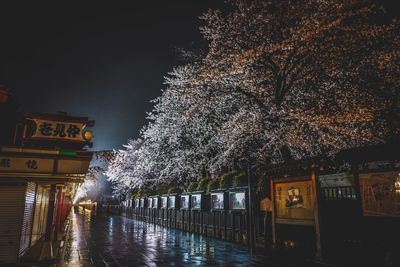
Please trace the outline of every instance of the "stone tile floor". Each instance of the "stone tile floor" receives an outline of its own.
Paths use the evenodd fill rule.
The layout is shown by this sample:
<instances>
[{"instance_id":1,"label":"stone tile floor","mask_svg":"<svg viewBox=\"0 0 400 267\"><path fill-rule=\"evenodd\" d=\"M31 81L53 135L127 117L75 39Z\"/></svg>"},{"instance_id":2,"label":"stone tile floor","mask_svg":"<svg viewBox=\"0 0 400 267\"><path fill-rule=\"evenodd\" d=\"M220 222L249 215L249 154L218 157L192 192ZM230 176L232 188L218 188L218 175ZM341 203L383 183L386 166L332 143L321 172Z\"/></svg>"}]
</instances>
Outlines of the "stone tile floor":
<instances>
[{"instance_id":1,"label":"stone tile floor","mask_svg":"<svg viewBox=\"0 0 400 267\"><path fill-rule=\"evenodd\" d=\"M64 260L56 266L233 266L280 266L280 264L272 264L268 257L263 255L252 256L245 247L235 244L173 229L170 229L140 221L134 220L119 216L97 217L90 216L89 212L82 214L74 214L69 239L66 245ZM298 263L292 266L309 266Z\"/></svg>"}]
</instances>

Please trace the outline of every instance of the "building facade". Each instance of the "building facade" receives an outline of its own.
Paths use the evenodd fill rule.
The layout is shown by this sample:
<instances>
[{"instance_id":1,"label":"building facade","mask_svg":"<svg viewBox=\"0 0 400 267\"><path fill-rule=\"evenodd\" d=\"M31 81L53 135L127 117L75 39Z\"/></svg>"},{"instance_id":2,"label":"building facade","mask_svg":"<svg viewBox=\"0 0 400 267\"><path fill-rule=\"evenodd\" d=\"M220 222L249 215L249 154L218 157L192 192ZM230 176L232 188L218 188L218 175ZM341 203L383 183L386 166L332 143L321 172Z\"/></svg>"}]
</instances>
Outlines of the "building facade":
<instances>
[{"instance_id":1,"label":"building facade","mask_svg":"<svg viewBox=\"0 0 400 267\"><path fill-rule=\"evenodd\" d=\"M62 242L62 236L76 191L85 178L93 153L86 150L91 144L92 132L85 129L95 123L86 118L68 116L64 113L52 115L33 113L23 115L16 121L12 136L12 140L1 140L4 145L0 147L0 264L12 264L26 261L31 262L54 259Z\"/></svg>"}]
</instances>

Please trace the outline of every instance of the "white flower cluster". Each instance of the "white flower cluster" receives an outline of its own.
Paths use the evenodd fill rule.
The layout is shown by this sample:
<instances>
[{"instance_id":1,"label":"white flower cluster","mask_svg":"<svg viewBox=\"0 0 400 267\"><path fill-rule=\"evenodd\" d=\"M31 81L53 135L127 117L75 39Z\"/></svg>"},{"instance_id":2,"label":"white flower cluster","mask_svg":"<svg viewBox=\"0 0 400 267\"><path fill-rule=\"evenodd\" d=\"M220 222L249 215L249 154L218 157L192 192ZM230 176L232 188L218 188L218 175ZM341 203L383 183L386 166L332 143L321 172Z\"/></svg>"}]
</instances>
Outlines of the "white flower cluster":
<instances>
[{"instance_id":1,"label":"white flower cluster","mask_svg":"<svg viewBox=\"0 0 400 267\"><path fill-rule=\"evenodd\" d=\"M352 1L338 0L327 1L313 0L289 1L273 0L255 1L230 1L236 8L228 14L212 9L202 16L206 24L200 30L209 43L208 53L201 60L177 67L165 78L166 88L160 97L155 100L154 110L148 115L149 123L142 131L140 140L129 141L124 150L120 150L107 171L108 178L126 188L134 188L172 183L181 187L205 172L217 173L245 162L257 166L333 152L346 148L380 142L398 134L400 58L399 22L395 20L377 23L376 18L381 16L382 10L367 0Z\"/></svg>"}]
</instances>

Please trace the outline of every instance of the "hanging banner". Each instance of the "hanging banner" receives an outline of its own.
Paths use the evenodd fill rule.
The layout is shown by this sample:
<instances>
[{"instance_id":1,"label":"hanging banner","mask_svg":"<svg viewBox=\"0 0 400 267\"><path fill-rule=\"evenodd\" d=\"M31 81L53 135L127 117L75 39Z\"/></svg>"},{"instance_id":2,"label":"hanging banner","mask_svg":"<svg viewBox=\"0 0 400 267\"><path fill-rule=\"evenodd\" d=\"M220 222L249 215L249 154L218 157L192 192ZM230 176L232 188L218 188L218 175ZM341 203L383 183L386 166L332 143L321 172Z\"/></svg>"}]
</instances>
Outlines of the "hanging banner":
<instances>
[{"instance_id":1,"label":"hanging banner","mask_svg":"<svg viewBox=\"0 0 400 267\"><path fill-rule=\"evenodd\" d=\"M84 131L83 131L86 125L86 122L79 122L73 121L73 122L44 119L33 118L29 120L31 120L35 123L36 127L30 139L35 140L49 140L68 141L84 143L89 142L85 138Z\"/></svg>"}]
</instances>

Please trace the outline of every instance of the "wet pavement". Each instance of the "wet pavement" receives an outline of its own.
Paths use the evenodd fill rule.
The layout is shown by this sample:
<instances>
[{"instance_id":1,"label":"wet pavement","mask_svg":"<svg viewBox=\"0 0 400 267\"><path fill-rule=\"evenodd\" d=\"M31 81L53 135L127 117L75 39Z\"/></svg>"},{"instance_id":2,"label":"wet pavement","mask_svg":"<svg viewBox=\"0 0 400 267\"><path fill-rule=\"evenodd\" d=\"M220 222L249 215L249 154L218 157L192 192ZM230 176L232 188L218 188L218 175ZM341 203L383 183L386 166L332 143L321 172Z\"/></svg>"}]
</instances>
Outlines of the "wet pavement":
<instances>
[{"instance_id":1,"label":"wet pavement","mask_svg":"<svg viewBox=\"0 0 400 267\"><path fill-rule=\"evenodd\" d=\"M273 266L267 257L262 255L252 256L246 248L242 246L194 234L147 223L118 216L98 217L90 216L89 211L84 214L73 214L72 226L66 246L64 261L57 266Z\"/></svg>"}]
</instances>

